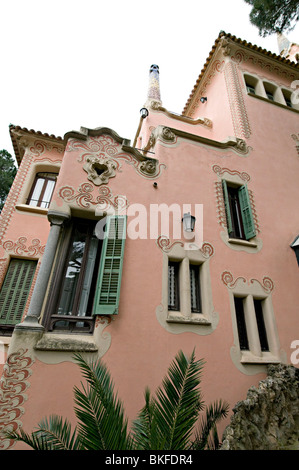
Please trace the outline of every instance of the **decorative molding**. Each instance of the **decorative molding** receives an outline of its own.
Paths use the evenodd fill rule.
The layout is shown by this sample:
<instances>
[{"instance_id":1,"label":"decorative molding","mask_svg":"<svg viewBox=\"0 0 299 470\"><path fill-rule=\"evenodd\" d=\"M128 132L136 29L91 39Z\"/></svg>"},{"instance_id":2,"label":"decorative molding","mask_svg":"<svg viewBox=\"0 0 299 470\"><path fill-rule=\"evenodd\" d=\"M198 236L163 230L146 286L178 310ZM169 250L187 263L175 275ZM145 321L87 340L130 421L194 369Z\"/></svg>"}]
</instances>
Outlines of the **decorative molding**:
<instances>
[{"instance_id":1,"label":"decorative molding","mask_svg":"<svg viewBox=\"0 0 299 470\"><path fill-rule=\"evenodd\" d=\"M171 243L170 239L166 236L162 235L157 238L156 243L157 245L162 251L167 252L172 251L170 250L174 247L172 246L178 245L182 247L184 247L184 242L180 241L176 241Z\"/></svg>"},{"instance_id":2,"label":"decorative molding","mask_svg":"<svg viewBox=\"0 0 299 470\"><path fill-rule=\"evenodd\" d=\"M292 134L291 136L296 143L296 148L298 156L299 156L299 134Z\"/></svg>"},{"instance_id":3,"label":"decorative molding","mask_svg":"<svg viewBox=\"0 0 299 470\"><path fill-rule=\"evenodd\" d=\"M243 98L243 94L238 75L238 71L236 65L230 61L225 65L224 70L224 74L225 80L228 96L232 119L234 130L236 137L241 138L249 138L251 134L251 131L245 103Z\"/></svg>"},{"instance_id":4,"label":"decorative molding","mask_svg":"<svg viewBox=\"0 0 299 470\"><path fill-rule=\"evenodd\" d=\"M92 182L94 185L98 186L102 184L108 183L109 179L115 176L115 171L117 167L116 162L112 159L108 157L100 156L101 157L94 156L96 157L87 157L86 162L83 166L83 169L87 172L88 176L87 175L88 180ZM103 172L99 174L98 170Z\"/></svg>"},{"instance_id":5,"label":"decorative molding","mask_svg":"<svg viewBox=\"0 0 299 470\"><path fill-rule=\"evenodd\" d=\"M248 173L244 172L240 172L236 170L231 170L225 167L223 168L222 169L219 165L215 164L212 168L215 173L220 177L225 173L227 173L231 175L238 175L245 183L249 182L251 178L250 177Z\"/></svg>"},{"instance_id":6,"label":"decorative molding","mask_svg":"<svg viewBox=\"0 0 299 470\"><path fill-rule=\"evenodd\" d=\"M68 203L76 203L79 207L84 208L88 208L95 205L100 205L102 210L104 211L112 207L115 209L122 210L128 207L128 202L125 196L119 195L113 196L111 189L107 186L101 186L98 190L99 195L95 196L95 199L93 199L94 195L92 193L94 189L93 185L89 183L82 183L79 187L77 191L71 186L64 186L59 189L58 192L59 197Z\"/></svg>"},{"instance_id":7,"label":"decorative molding","mask_svg":"<svg viewBox=\"0 0 299 470\"><path fill-rule=\"evenodd\" d=\"M185 243L181 241L177 241L171 242L171 240L166 236L162 235L157 238L156 243L159 248L163 251L167 253L169 253L175 245L180 245L178 246L185 247ZM199 250L206 259L210 258L214 253L214 248L210 243L206 242L204 242ZM190 247L190 243L188 243L189 248ZM193 244L194 248L197 246Z\"/></svg>"},{"instance_id":8,"label":"decorative molding","mask_svg":"<svg viewBox=\"0 0 299 470\"><path fill-rule=\"evenodd\" d=\"M233 150L238 154L244 156L244 157L248 155L250 150L252 150L252 147L248 146L245 140L241 138L237 137L229 137L224 141L220 141L214 140L195 134L194 134L174 128L167 128L169 133L174 134L175 138L170 142L171 144L178 143L178 138L185 139L192 142L195 142L201 145L206 146L225 151L226 150Z\"/></svg>"},{"instance_id":9,"label":"decorative molding","mask_svg":"<svg viewBox=\"0 0 299 470\"><path fill-rule=\"evenodd\" d=\"M223 70L225 62L224 60L214 59L210 62L210 63L204 77L204 79L200 87L197 89L196 94L193 100L192 101L192 105L190 109L188 114L193 115L196 111L199 105L200 101L200 97L206 94L207 89L216 73L221 73Z\"/></svg>"},{"instance_id":10,"label":"decorative molding","mask_svg":"<svg viewBox=\"0 0 299 470\"><path fill-rule=\"evenodd\" d=\"M238 48L231 57L231 60L237 65L246 63L258 66L265 71L265 70L272 74L275 74L281 77L291 81L295 80L298 76L298 74L288 71L286 67L281 67L277 65L274 61L268 60L263 57L263 58L259 55L252 55Z\"/></svg>"},{"instance_id":11,"label":"decorative molding","mask_svg":"<svg viewBox=\"0 0 299 470\"><path fill-rule=\"evenodd\" d=\"M235 279L230 271L224 271L221 275L221 279L224 284L230 289L234 289L238 281L242 281L244 283L249 285L255 283L253 282L257 282L263 289L267 294L269 294L273 291L274 287L274 283L270 277L264 277L262 281L262 282L254 278L247 281L246 278L242 277L238 277Z\"/></svg>"},{"instance_id":12,"label":"decorative molding","mask_svg":"<svg viewBox=\"0 0 299 470\"><path fill-rule=\"evenodd\" d=\"M26 355L28 351L27 349L21 349L7 357L7 363L4 365L2 377L0 383L0 450L7 450L13 447L15 441L7 438L3 435L3 431L9 430L12 431L17 431L22 425L21 418L25 411L23 407L24 404L27 399L25 392L30 385L28 379L32 373L30 368L34 362L32 358Z\"/></svg>"},{"instance_id":13,"label":"decorative molding","mask_svg":"<svg viewBox=\"0 0 299 470\"><path fill-rule=\"evenodd\" d=\"M207 118L201 118L199 117L194 119L186 116L174 113L168 110L159 103L155 101L151 101L147 102L147 107L151 108L152 110L162 112L169 117L173 119L193 125L200 125L204 127L211 128L213 127L213 124L211 120Z\"/></svg>"},{"instance_id":14,"label":"decorative molding","mask_svg":"<svg viewBox=\"0 0 299 470\"><path fill-rule=\"evenodd\" d=\"M155 159L149 158L135 151L134 155L130 153L126 153L122 151L129 147L116 141L113 137L107 134L101 134L103 135L89 136L84 142L75 138L69 138L66 151L70 152L75 151L79 151L77 161L88 165L88 158L91 163L93 158L97 158L100 161L105 161L105 165L109 167L109 171L121 171L121 166L122 162L125 162L133 167L138 174L148 179L160 177L162 170L167 167L163 164L161 164ZM101 184L100 179L96 181L91 178L88 178L95 184Z\"/></svg>"},{"instance_id":15,"label":"decorative molding","mask_svg":"<svg viewBox=\"0 0 299 470\"><path fill-rule=\"evenodd\" d=\"M152 150L153 150L158 140L160 140L165 143L169 143L172 144L177 142L177 139L175 134L170 128L158 125L155 129L154 127L153 131L152 131L148 141L143 150L145 152Z\"/></svg>"},{"instance_id":16,"label":"decorative molding","mask_svg":"<svg viewBox=\"0 0 299 470\"><path fill-rule=\"evenodd\" d=\"M11 240L7 240L3 242L3 246L4 250L8 252L12 252L16 255L23 255L25 254L31 257L35 256L39 256L43 254L45 249L45 245L41 245L41 241L38 239L32 239L31 244L27 249L27 237L19 237L15 243Z\"/></svg>"}]
</instances>

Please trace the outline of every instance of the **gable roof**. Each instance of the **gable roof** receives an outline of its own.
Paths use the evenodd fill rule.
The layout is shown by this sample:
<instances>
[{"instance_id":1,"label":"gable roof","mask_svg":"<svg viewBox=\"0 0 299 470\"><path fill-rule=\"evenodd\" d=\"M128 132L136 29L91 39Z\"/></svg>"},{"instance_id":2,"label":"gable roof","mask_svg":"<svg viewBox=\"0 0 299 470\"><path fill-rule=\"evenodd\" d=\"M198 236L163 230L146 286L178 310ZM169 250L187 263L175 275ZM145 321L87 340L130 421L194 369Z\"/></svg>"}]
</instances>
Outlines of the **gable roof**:
<instances>
[{"instance_id":1,"label":"gable roof","mask_svg":"<svg viewBox=\"0 0 299 470\"><path fill-rule=\"evenodd\" d=\"M235 36L229 33L222 31L221 30L207 58L203 68L201 71L199 76L188 99L182 112L182 115L185 115L190 104L198 87L213 56L222 38L226 38L241 46L248 48L255 52L262 54L270 58L278 61L283 64L299 70L299 63L296 63L285 58L284 57L271 52L259 46L253 44Z\"/></svg>"}]
</instances>

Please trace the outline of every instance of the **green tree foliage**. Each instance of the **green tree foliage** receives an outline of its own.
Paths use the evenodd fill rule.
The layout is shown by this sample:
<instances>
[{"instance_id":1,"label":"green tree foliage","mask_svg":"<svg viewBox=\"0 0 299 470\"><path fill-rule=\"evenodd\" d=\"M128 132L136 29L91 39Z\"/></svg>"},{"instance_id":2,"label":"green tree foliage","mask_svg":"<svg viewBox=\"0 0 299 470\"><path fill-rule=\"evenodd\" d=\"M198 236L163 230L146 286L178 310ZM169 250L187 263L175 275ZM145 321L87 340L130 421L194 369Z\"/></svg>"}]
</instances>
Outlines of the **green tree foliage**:
<instances>
[{"instance_id":1,"label":"green tree foliage","mask_svg":"<svg viewBox=\"0 0 299 470\"><path fill-rule=\"evenodd\" d=\"M0 212L2 211L5 201L16 174L17 170L15 166L14 161L10 153L5 150L0 150Z\"/></svg>"},{"instance_id":2,"label":"green tree foliage","mask_svg":"<svg viewBox=\"0 0 299 470\"><path fill-rule=\"evenodd\" d=\"M299 18L299 0L245 0L246 3L252 6L252 9L250 13L250 22L259 29L259 35L263 37L276 33L291 31L294 27Z\"/></svg>"},{"instance_id":3,"label":"green tree foliage","mask_svg":"<svg viewBox=\"0 0 299 470\"><path fill-rule=\"evenodd\" d=\"M202 415L204 404L199 386L203 367L203 360L196 361L194 351L188 359L180 350L171 364L161 386L157 390L155 396L151 396L151 392L146 387L145 394L145 404L129 431L123 405L114 391L114 385L105 364L100 360L87 362L82 355L77 354L75 358L85 379L80 388L74 386L75 404L75 413L78 420L76 428L72 430L69 421L58 416L52 416L48 419L43 419L39 424L37 430L29 434L22 429L18 432L9 433L8 437L25 443L35 450L199 450L219 448L220 444L217 432L217 423L228 414L228 405L220 400L207 408L206 413Z\"/></svg>"}]
</instances>

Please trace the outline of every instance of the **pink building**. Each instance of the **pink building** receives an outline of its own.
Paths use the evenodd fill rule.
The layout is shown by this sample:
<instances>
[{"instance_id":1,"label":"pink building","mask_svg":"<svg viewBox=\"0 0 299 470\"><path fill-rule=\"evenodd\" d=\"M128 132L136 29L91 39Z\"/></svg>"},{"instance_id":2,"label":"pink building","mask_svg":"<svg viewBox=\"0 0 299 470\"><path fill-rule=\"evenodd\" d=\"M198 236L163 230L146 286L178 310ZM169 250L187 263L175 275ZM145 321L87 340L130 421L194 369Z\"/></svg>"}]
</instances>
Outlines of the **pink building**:
<instances>
[{"instance_id":1,"label":"pink building","mask_svg":"<svg viewBox=\"0 0 299 470\"><path fill-rule=\"evenodd\" d=\"M230 416L223 422L224 448L283 448L298 443L298 387L299 337L297 238L299 234L299 145L298 46L279 37L280 54L276 55L221 31L180 115L165 109L161 99L158 66L151 66L147 99L143 106L135 140L131 143L109 128L87 129L68 133L62 138L14 126L10 130L19 169L1 216L0 235L0 334L3 373L0 392L0 431L10 428L32 431L41 418L55 413L75 420L73 408L73 387L81 382L80 372L72 357L75 351L83 352L89 357L102 357L110 371L130 419L134 419L144 403L144 389L148 385L154 392L179 349L189 354L195 349L196 357L205 359L202 388L206 404L220 398L230 403ZM185 231L182 219L188 213L196 218L193 232ZM2 436L0 449L25 448ZM110 237L103 240L102 233L104 219Z\"/></svg>"}]
</instances>

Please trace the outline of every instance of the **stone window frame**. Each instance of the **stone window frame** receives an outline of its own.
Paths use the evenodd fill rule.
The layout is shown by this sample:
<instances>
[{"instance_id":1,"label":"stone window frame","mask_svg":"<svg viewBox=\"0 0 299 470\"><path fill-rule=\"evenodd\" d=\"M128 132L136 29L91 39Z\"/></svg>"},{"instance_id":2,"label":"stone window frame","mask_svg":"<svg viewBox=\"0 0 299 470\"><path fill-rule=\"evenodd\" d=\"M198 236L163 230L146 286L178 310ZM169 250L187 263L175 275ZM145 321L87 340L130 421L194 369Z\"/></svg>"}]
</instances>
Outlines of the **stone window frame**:
<instances>
[{"instance_id":1,"label":"stone window frame","mask_svg":"<svg viewBox=\"0 0 299 470\"><path fill-rule=\"evenodd\" d=\"M218 175L218 180L216 183L216 188L217 206L219 222L224 230L220 232L220 236L223 242L230 248L237 251L245 251L249 253L256 253L260 251L262 247L262 241L259 236L260 230L258 219L256 212L255 203L253 193L250 187L250 177L247 173L218 167L218 165L213 165L213 171ZM228 185L240 187L247 183L248 188L256 231L256 235L249 240L232 238L229 235L227 227L227 221L224 198L222 183L224 179Z\"/></svg>"},{"instance_id":2,"label":"stone window frame","mask_svg":"<svg viewBox=\"0 0 299 470\"><path fill-rule=\"evenodd\" d=\"M176 243L167 252L163 251L162 281L162 302L158 307L156 312L158 320L166 330L175 333L179 333L188 331L203 335L212 333L215 329L219 320L218 314L214 310L212 296L212 292L210 270L210 257L214 253L199 249L185 249L184 244ZM180 311L168 310L168 269L169 261L173 261L180 262L179 276L180 294ZM194 264L200 266L201 313L191 313L191 301L189 264Z\"/></svg>"},{"instance_id":3,"label":"stone window frame","mask_svg":"<svg viewBox=\"0 0 299 470\"><path fill-rule=\"evenodd\" d=\"M264 278L263 284L256 279L251 279L248 283L244 277L238 277L235 281L229 272L222 274L222 279L228 288L234 344L231 348L231 356L233 361L238 368L242 368L243 371L256 373L260 372L261 366L266 366L269 364L277 364L285 361L284 352L280 349L280 345L272 299L272 292L274 285L269 278ZM239 297L244 298L244 313L249 345L249 350L242 350L240 347L234 298ZM261 348L257 326L253 299L258 299L263 300L263 309L264 319L269 347L269 351L262 351ZM257 366L257 368L252 369L253 366Z\"/></svg>"},{"instance_id":4,"label":"stone window frame","mask_svg":"<svg viewBox=\"0 0 299 470\"><path fill-rule=\"evenodd\" d=\"M31 167L28 175L24 182L18 203L16 205L16 209L23 212L29 212L42 215L47 215L49 208L45 208L37 206L30 205L27 201L30 194L38 173L56 173L59 178L59 172L61 167L61 163L56 163L52 162L46 163L34 162ZM53 199L55 191L55 187L52 195L50 199Z\"/></svg>"},{"instance_id":5,"label":"stone window frame","mask_svg":"<svg viewBox=\"0 0 299 470\"><path fill-rule=\"evenodd\" d=\"M299 111L299 104L292 103L291 107L287 104L286 99L287 94L290 97L294 90L290 89L284 85L280 86L276 83L271 80L259 77L259 76L249 73L247 71L243 73L243 78L246 92L248 96L259 98L272 103L294 111ZM267 88L273 95L273 100L269 99L266 92ZM251 93L251 92L247 90L247 84L255 89L255 93Z\"/></svg>"}]
</instances>

